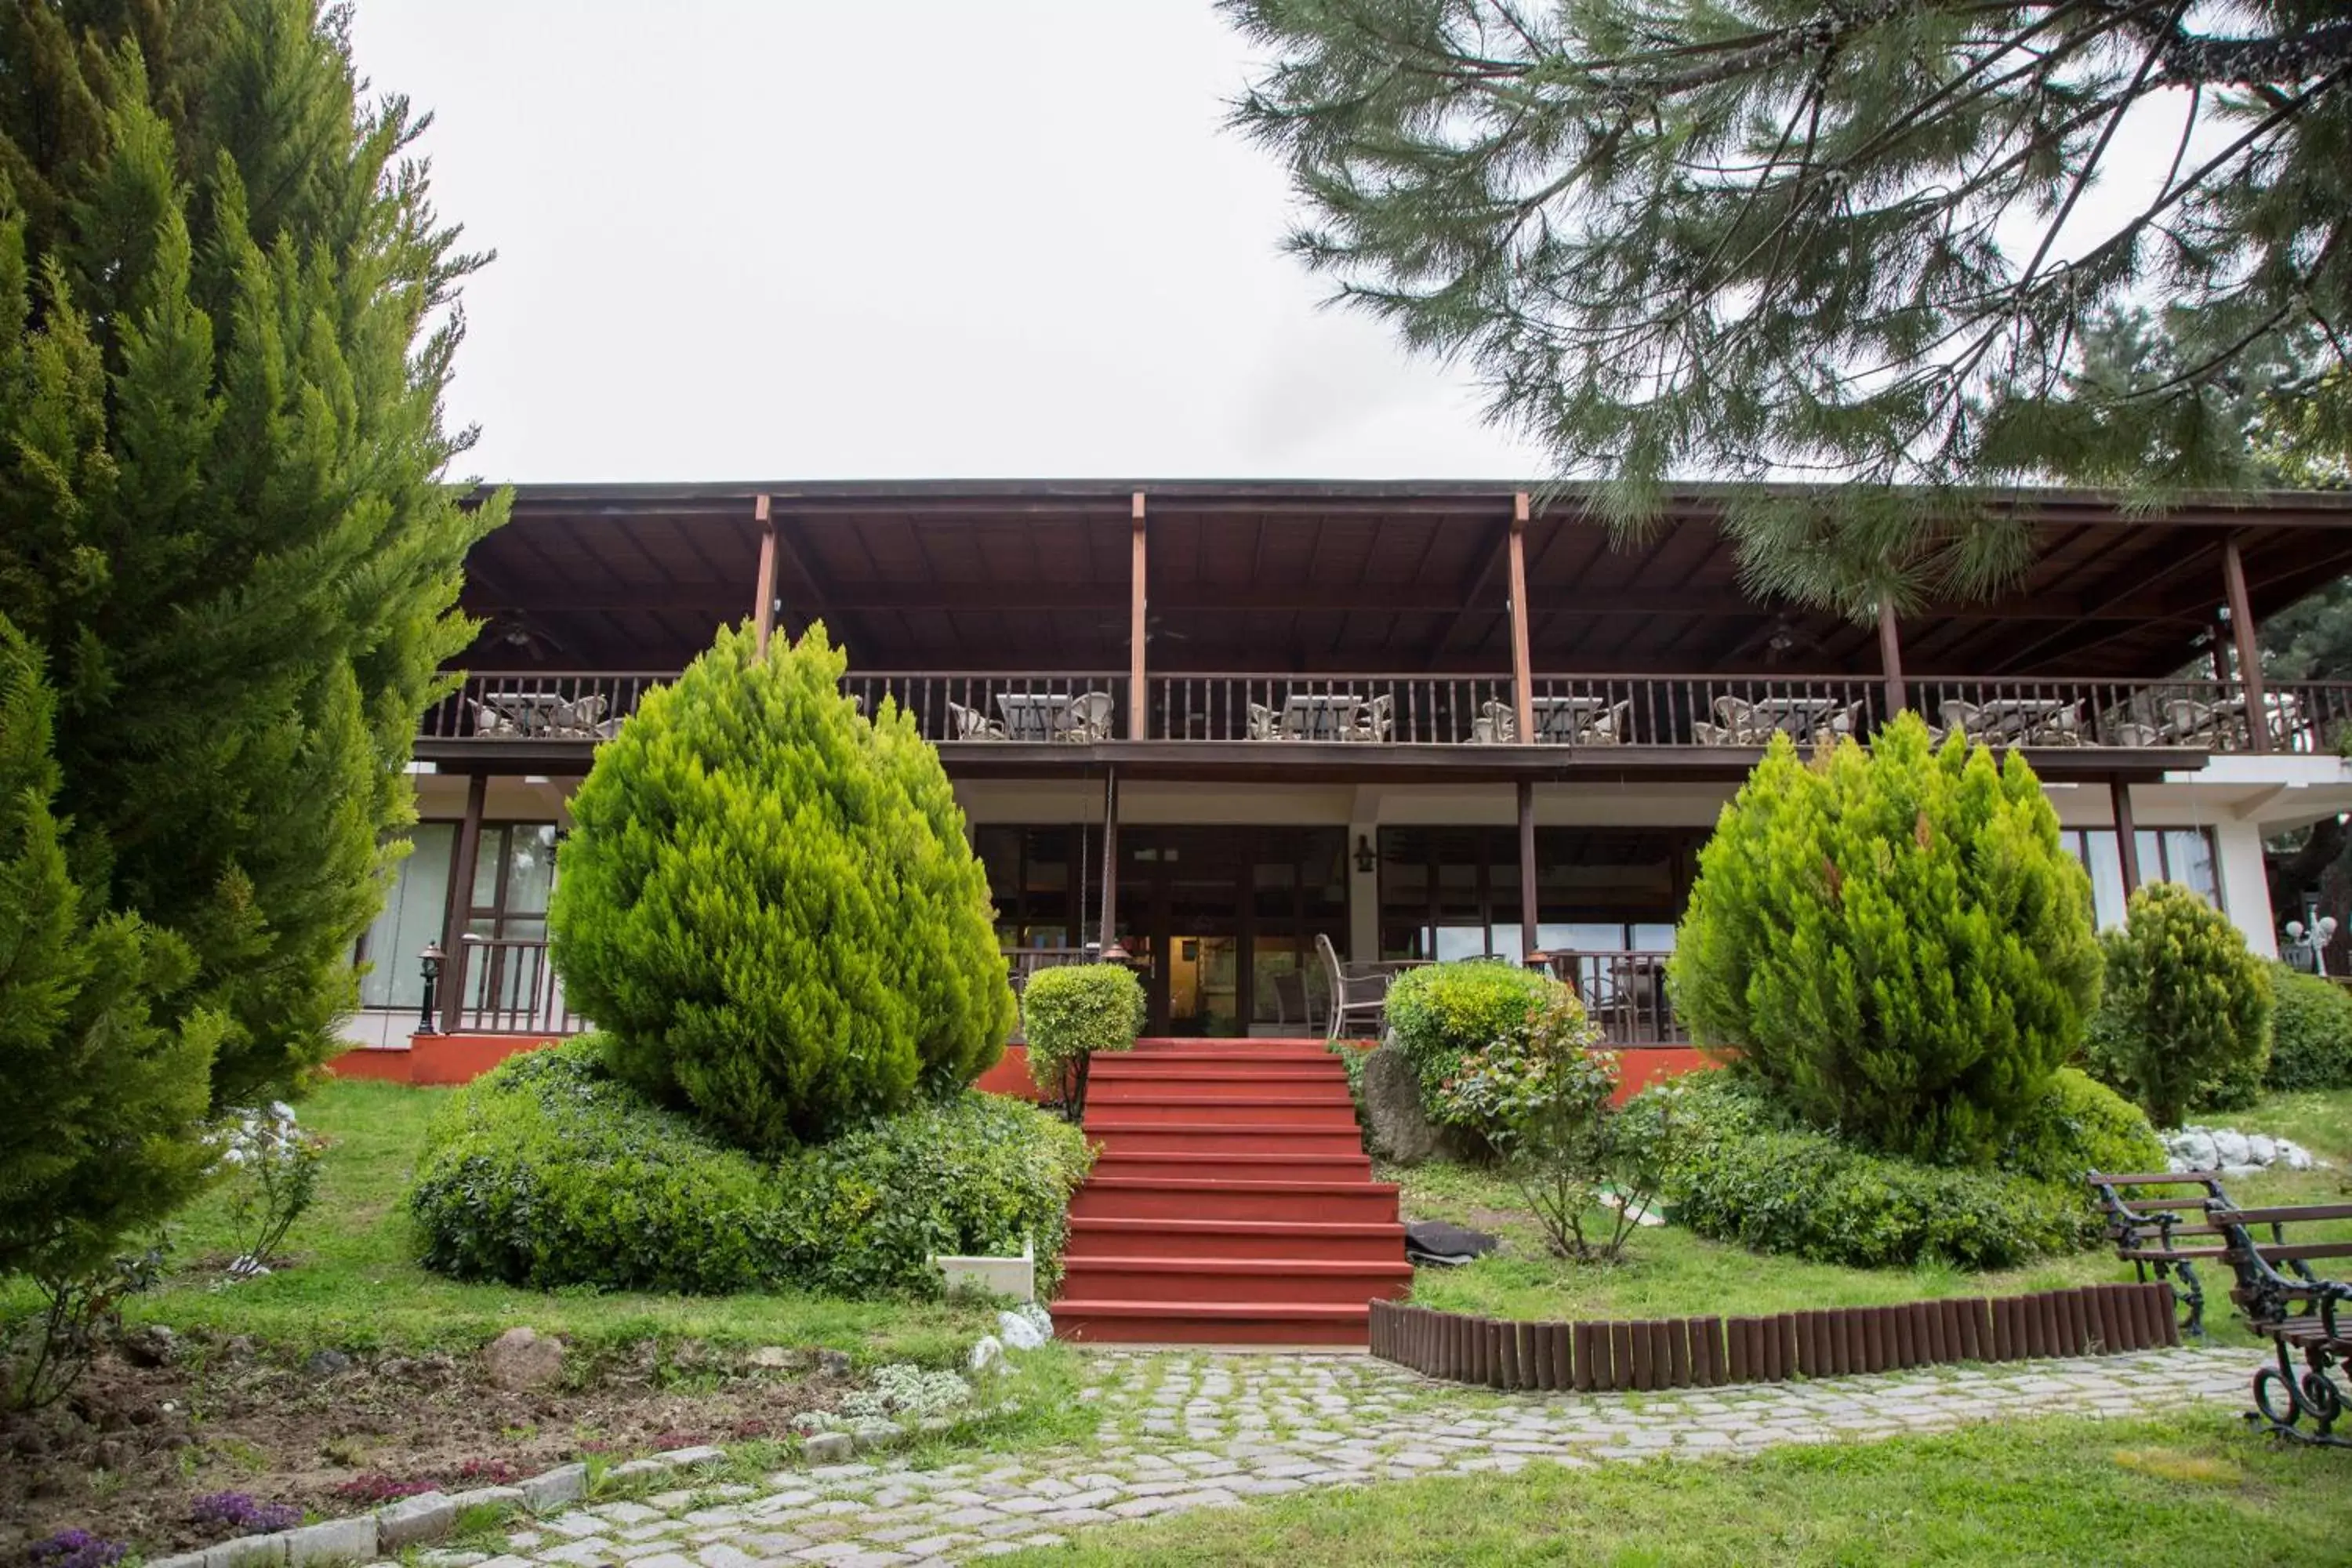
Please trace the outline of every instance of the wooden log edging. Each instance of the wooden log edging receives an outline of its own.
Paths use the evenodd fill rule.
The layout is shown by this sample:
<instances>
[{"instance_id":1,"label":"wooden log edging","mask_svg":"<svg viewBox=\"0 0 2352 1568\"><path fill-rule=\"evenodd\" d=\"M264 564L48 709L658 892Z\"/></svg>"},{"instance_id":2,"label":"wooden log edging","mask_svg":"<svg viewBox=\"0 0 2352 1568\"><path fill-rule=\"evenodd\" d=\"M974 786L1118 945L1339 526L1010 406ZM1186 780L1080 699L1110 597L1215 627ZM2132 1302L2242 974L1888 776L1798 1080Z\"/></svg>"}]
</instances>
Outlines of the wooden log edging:
<instances>
[{"instance_id":1,"label":"wooden log edging","mask_svg":"<svg viewBox=\"0 0 2352 1568\"><path fill-rule=\"evenodd\" d=\"M1937 1364L2123 1353L2181 1344L2170 1281L2095 1285L2006 1298L1967 1298L1753 1316L1542 1323L1475 1317L1380 1300L1370 1303L1370 1353L1427 1376L1505 1390L1650 1391L1876 1373Z\"/></svg>"}]
</instances>

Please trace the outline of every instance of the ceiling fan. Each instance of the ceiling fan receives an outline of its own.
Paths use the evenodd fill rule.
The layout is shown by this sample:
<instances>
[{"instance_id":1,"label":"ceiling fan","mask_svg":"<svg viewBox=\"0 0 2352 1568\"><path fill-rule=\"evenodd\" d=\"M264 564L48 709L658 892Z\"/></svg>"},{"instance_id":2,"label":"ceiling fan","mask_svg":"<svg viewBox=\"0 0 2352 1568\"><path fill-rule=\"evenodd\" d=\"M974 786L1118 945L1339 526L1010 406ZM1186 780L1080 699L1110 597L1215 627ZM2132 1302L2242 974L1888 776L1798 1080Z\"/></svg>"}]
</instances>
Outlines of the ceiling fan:
<instances>
[{"instance_id":1,"label":"ceiling fan","mask_svg":"<svg viewBox=\"0 0 2352 1568\"><path fill-rule=\"evenodd\" d=\"M479 636L484 642L514 652L526 654L535 662L544 662L550 652L566 652L565 643L522 611L494 613L488 620Z\"/></svg>"},{"instance_id":2,"label":"ceiling fan","mask_svg":"<svg viewBox=\"0 0 2352 1568\"><path fill-rule=\"evenodd\" d=\"M1770 622L1752 633L1733 649L1733 658L1760 652L1766 667L1778 667L1801 652L1826 657L1829 651L1824 643L1782 612L1774 616Z\"/></svg>"},{"instance_id":3,"label":"ceiling fan","mask_svg":"<svg viewBox=\"0 0 2352 1568\"><path fill-rule=\"evenodd\" d=\"M1145 640L1147 645L1158 639L1163 635L1171 641L1189 641L1189 634L1172 629L1162 632L1160 616L1147 614L1145 625ZM1100 622L1098 629L1124 634L1129 629L1129 620L1123 618Z\"/></svg>"}]
</instances>

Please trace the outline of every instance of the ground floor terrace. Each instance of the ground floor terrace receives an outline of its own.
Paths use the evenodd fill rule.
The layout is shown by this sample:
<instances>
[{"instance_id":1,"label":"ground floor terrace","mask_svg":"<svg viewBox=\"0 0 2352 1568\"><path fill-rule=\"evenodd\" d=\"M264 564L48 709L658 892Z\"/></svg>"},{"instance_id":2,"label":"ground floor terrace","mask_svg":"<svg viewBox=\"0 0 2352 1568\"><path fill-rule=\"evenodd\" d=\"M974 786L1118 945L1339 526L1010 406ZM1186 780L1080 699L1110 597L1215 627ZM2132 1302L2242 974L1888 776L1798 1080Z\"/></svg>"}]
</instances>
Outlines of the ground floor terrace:
<instances>
[{"instance_id":1,"label":"ground floor terrace","mask_svg":"<svg viewBox=\"0 0 2352 1568\"><path fill-rule=\"evenodd\" d=\"M998 933L1017 987L1040 968L1122 950L1145 977L1151 1035L1300 1037L1327 1031L1333 965L1393 965L1486 956L1541 962L1579 988L1612 1044L1633 1047L1685 1044L1663 977L1702 847L1738 776L1678 777L1630 771L1589 776L1381 777L1311 782L1162 775L1115 765L1067 768L1061 777L971 775L953 744L945 748L996 909ZM546 917L576 775L437 772L421 775L415 847L362 951L365 1011L353 1027L360 1044L399 1044L422 1024L455 1036L559 1036L581 1028L546 958ZM2090 870L2100 922L2118 921L2130 887L2158 879L2186 884L2226 911L2259 952L2277 952L2279 921L2264 876L2265 837L2352 806L2352 766L2331 755L2205 757L2196 767L2046 779L2068 845ZM429 1013L423 953L441 952Z\"/></svg>"}]
</instances>

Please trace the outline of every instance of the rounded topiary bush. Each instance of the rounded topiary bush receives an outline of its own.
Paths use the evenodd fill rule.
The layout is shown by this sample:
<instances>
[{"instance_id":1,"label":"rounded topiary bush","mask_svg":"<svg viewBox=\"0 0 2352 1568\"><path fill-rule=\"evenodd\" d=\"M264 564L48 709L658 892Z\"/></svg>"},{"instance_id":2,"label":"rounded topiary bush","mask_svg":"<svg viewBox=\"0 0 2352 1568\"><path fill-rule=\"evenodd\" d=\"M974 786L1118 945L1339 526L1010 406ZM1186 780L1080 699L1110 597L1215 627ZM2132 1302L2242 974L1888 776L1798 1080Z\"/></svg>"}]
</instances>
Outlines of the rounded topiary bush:
<instances>
[{"instance_id":1,"label":"rounded topiary bush","mask_svg":"<svg viewBox=\"0 0 2352 1568\"><path fill-rule=\"evenodd\" d=\"M1669 972L1676 1010L1701 1043L1734 1051L1803 1122L1884 1152L1950 1163L1987 1163L2075 1047L2099 990L2100 962L2088 877L2061 843L2056 817L2025 761L2012 751L2003 765L1957 734L1936 751L1920 719L1906 713L1864 749L1848 740L1809 764L1778 736L1705 847Z\"/></svg>"},{"instance_id":2,"label":"rounded topiary bush","mask_svg":"<svg viewBox=\"0 0 2352 1568\"><path fill-rule=\"evenodd\" d=\"M1516 964L1487 959L1423 965L1396 975L1385 994L1385 1021L1400 1049L1417 1072L1424 1108L1435 1106L1446 1082L1457 1074L1465 1056L1525 1033L1532 1018L1568 992L1566 987L1548 976Z\"/></svg>"},{"instance_id":3,"label":"rounded topiary bush","mask_svg":"<svg viewBox=\"0 0 2352 1568\"><path fill-rule=\"evenodd\" d=\"M2352 994L2326 979L2274 963L2270 970L2273 988L2273 1044L2267 1072L2267 1084L2281 1090L2312 1090L2352 1087Z\"/></svg>"},{"instance_id":4,"label":"rounded topiary bush","mask_svg":"<svg viewBox=\"0 0 2352 1568\"><path fill-rule=\"evenodd\" d=\"M761 1162L646 1100L605 1073L600 1038L585 1035L559 1047L518 1056L453 1095L432 1121L407 1203L421 1234L425 1267L451 1277L543 1289L581 1284L713 1295L774 1285L782 1249L772 1174Z\"/></svg>"},{"instance_id":5,"label":"rounded topiary bush","mask_svg":"<svg viewBox=\"0 0 2352 1568\"><path fill-rule=\"evenodd\" d=\"M1691 1075L1643 1091L1625 1110L1631 1127L1672 1127L1661 1186L1668 1216L1699 1235L1766 1252L1858 1268L1906 1268L1934 1261L1970 1270L2006 1268L2098 1244L2104 1232L2078 1175L2069 1183L2017 1172L1940 1166L1867 1151L1795 1122L1752 1074L1720 1072ZM2063 1165L2079 1157L2043 1151L2043 1156Z\"/></svg>"},{"instance_id":6,"label":"rounded topiary bush","mask_svg":"<svg viewBox=\"0 0 2352 1568\"><path fill-rule=\"evenodd\" d=\"M1020 1001L1031 1075L1040 1088L1053 1094L1063 1091L1066 1068L1089 1055L1131 1051L1147 1016L1147 1003L1143 987L1132 971L1119 964L1098 963L1045 968L1029 978Z\"/></svg>"},{"instance_id":7,"label":"rounded topiary bush","mask_svg":"<svg viewBox=\"0 0 2352 1568\"><path fill-rule=\"evenodd\" d=\"M2013 1129L1998 1162L2000 1169L2078 1190L2087 1173L2157 1172L2165 1169L2166 1152L2146 1113L2123 1096L2078 1069L2067 1067L2053 1074L2042 1098L2027 1110Z\"/></svg>"},{"instance_id":8,"label":"rounded topiary bush","mask_svg":"<svg viewBox=\"0 0 2352 1568\"><path fill-rule=\"evenodd\" d=\"M814 627L798 645L774 641L761 658L749 630L729 630L671 686L652 692L598 755L577 795L549 917L554 959L571 1005L610 1034L613 1070L666 1104L691 1107L738 1142L764 1149L824 1138L973 1079L999 1056L1013 1014L986 883L936 755L892 704L868 721L838 689L845 660Z\"/></svg>"},{"instance_id":9,"label":"rounded topiary bush","mask_svg":"<svg viewBox=\"0 0 2352 1568\"><path fill-rule=\"evenodd\" d=\"M773 1163L709 1136L690 1117L656 1107L604 1068L606 1040L593 1036L513 1059L453 1096L434 1121L407 1204L422 1236L425 1266L455 1278L544 1289L571 1286L705 1293L791 1288L850 1296L940 1291L933 1255L1014 1255L1034 1242L1041 1285L1051 1287L1066 1238L1066 1204L1092 1161L1080 1131L1019 1102L970 1091L913 1108L822 1146L793 1150Z\"/></svg>"},{"instance_id":10,"label":"rounded topiary bush","mask_svg":"<svg viewBox=\"0 0 2352 1568\"><path fill-rule=\"evenodd\" d=\"M2257 1096L2270 1053L2271 976L2229 919L2185 886L2158 882L2145 884L2131 894L2124 927L2104 933L2107 993L2083 1049L2085 1064L2093 1074L2129 1096L2162 1127L2178 1127L2191 1108L2243 1106Z\"/></svg>"}]
</instances>

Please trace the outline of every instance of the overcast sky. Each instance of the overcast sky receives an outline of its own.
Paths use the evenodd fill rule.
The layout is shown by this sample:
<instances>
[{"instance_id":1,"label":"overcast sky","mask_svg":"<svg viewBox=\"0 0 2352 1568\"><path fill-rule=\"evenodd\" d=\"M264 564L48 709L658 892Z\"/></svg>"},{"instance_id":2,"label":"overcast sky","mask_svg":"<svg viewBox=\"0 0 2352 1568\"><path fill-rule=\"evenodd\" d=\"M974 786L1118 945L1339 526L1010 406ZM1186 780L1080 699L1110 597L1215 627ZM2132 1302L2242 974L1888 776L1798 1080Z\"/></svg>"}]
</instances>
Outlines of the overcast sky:
<instances>
[{"instance_id":1,"label":"overcast sky","mask_svg":"<svg viewBox=\"0 0 2352 1568\"><path fill-rule=\"evenodd\" d=\"M1245 82L1249 57L1205 0L908 0L888 6L802 0L359 0L356 52L377 91L403 91L437 116L426 141L439 210L499 258L467 289L468 325L450 413L483 433L461 468L497 480L942 477L1511 477L1538 471L1534 450L1484 425L1468 379L1406 354L1371 321L1318 307L1328 287L1279 252L1289 202L1273 159L1222 128L1224 104Z\"/></svg>"}]
</instances>

